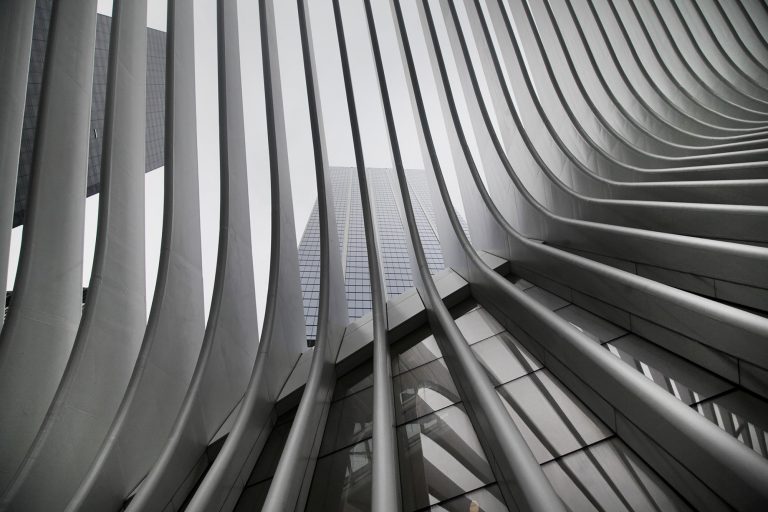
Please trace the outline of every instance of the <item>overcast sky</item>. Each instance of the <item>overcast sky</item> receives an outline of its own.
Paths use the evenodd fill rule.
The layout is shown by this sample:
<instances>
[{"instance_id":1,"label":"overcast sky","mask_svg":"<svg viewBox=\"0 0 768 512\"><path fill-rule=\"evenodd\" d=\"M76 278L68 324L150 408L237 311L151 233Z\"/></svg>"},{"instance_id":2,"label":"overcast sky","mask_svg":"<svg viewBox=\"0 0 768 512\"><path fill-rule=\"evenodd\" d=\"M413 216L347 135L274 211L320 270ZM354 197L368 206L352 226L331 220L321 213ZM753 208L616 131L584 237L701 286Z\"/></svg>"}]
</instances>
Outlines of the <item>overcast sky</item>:
<instances>
[{"instance_id":1,"label":"overcast sky","mask_svg":"<svg viewBox=\"0 0 768 512\"><path fill-rule=\"evenodd\" d=\"M264 310L269 267L270 207L266 131L258 20L258 1L239 0L239 15L247 154L257 300L260 326ZM195 24L196 84L202 242L206 314L209 306L216 264L219 208L218 110L216 60L216 0L194 0ZM293 201L298 242L315 201L316 191L296 3L290 0L275 0L282 84L293 193ZM309 3L329 161L332 166L354 166L354 160L331 0L313 0ZM390 154L362 0L340 0L349 52L366 164L370 167L391 167ZM415 126L406 89L392 20L387 1L374 1L373 5L398 128L405 135L401 142L405 167L423 168ZM422 37L418 37L419 21L413 2L402 2L437 147L455 205L463 212L429 66L426 62L426 48ZM151 299L157 271L162 221L163 173L158 170L146 175L147 277L148 306ZM93 258L98 208L98 195L87 199L83 284L87 287ZM148 27L166 31L166 0L148 0ZM12 289L22 229L17 227L13 234L8 289ZM98 13L111 15L112 0L98 0ZM448 69L455 76L453 61L448 58ZM459 104L460 114L466 118L465 105ZM439 17L440 10L435 3L433 13Z\"/></svg>"}]
</instances>

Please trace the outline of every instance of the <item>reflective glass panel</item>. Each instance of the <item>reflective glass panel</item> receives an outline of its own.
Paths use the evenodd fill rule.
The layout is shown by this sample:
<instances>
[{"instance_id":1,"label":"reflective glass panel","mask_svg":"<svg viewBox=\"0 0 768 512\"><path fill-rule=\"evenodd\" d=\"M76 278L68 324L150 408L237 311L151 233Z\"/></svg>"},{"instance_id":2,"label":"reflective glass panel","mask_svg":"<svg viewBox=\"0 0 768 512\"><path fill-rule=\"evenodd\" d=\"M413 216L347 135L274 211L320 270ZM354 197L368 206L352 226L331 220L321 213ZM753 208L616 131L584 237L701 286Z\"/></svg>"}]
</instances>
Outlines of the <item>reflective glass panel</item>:
<instances>
[{"instance_id":1,"label":"reflective glass panel","mask_svg":"<svg viewBox=\"0 0 768 512\"><path fill-rule=\"evenodd\" d=\"M370 439L318 459L307 503L306 511L319 512L335 511L348 512L357 512L371 509L371 481L372 443Z\"/></svg>"},{"instance_id":2,"label":"reflective glass panel","mask_svg":"<svg viewBox=\"0 0 768 512\"><path fill-rule=\"evenodd\" d=\"M681 511L690 509L672 490L630 450L620 440L613 438L568 455L543 465L542 468L556 491L570 510L583 511Z\"/></svg>"},{"instance_id":3,"label":"reflective glass panel","mask_svg":"<svg viewBox=\"0 0 768 512\"><path fill-rule=\"evenodd\" d=\"M255 510L260 510L265 502L272 479L264 481L252 486L246 487L243 491L239 499L235 508L235 512L251 512Z\"/></svg>"},{"instance_id":4,"label":"reflective glass panel","mask_svg":"<svg viewBox=\"0 0 768 512\"><path fill-rule=\"evenodd\" d=\"M478 359L485 368L495 386L508 382L541 368L541 364L520 345L511 334L505 331L495 336L477 343L471 347Z\"/></svg>"},{"instance_id":5,"label":"reflective glass panel","mask_svg":"<svg viewBox=\"0 0 768 512\"><path fill-rule=\"evenodd\" d=\"M418 367L393 378L396 420L400 424L441 409L460 401L458 393L444 360L439 359L430 363Z\"/></svg>"},{"instance_id":6,"label":"reflective glass panel","mask_svg":"<svg viewBox=\"0 0 768 512\"><path fill-rule=\"evenodd\" d=\"M337 400L349 395L351 395L373 385L372 368L372 364L370 361L359 366L342 376L338 378L334 391L333 400Z\"/></svg>"},{"instance_id":7,"label":"reflective glass panel","mask_svg":"<svg viewBox=\"0 0 768 512\"><path fill-rule=\"evenodd\" d=\"M325 429L325 433L320 450L320 456L324 455L337 449L363 440L371 436L372 430L372 414L373 388L369 387L355 394L331 404Z\"/></svg>"},{"instance_id":8,"label":"reflective glass panel","mask_svg":"<svg viewBox=\"0 0 768 512\"><path fill-rule=\"evenodd\" d=\"M506 512L508 511L497 485L492 485L487 487L468 493L430 508L430 512Z\"/></svg>"},{"instance_id":9,"label":"reflective glass panel","mask_svg":"<svg viewBox=\"0 0 768 512\"><path fill-rule=\"evenodd\" d=\"M400 472L404 511L410 511L436 504L463 494L493 482L494 478L474 430L462 406L457 405L424 417L415 422L398 427L397 431L401 471Z\"/></svg>"},{"instance_id":10,"label":"reflective glass panel","mask_svg":"<svg viewBox=\"0 0 768 512\"><path fill-rule=\"evenodd\" d=\"M734 387L726 381L672 353L653 344L633 334L629 334L617 340L604 345L608 350L651 380L656 384L688 405L693 404L728 390Z\"/></svg>"},{"instance_id":11,"label":"reflective glass panel","mask_svg":"<svg viewBox=\"0 0 768 512\"><path fill-rule=\"evenodd\" d=\"M559 455L565 454L584 446L598 441L611 435L611 431L569 391L545 370L541 370L517 379L497 389L512 417L539 463L543 463Z\"/></svg>"},{"instance_id":12,"label":"reflective glass panel","mask_svg":"<svg viewBox=\"0 0 768 512\"><path fill-rule=\"evenodd\" d=\"M425 338L414 345L408 343L404 345L399 343L392 350L392 374L396 375L442 357L442 354L433 335L430 335Z\"/></svg>"},{"instance_id":13,"label":"reflective glass panel","mask_svg":"<svg viewBox=\"0 0 768 512\"><path fill-rule=\"evenodd\" d=\"M472 344L504 331L504 329L501 325L489 312L482 308L478 307L456 319L456 324L466 339L469 344Z\"/></svg>"},{"instance_id":14,"label":"reflective glass panel","mask_svg":"<svg viewBox=\"0 0 768 512\"><path fill-rule=\"evenodd\" d=\"M291 428L295 411L292 411L280 417L270 433L248 481L246 485L252 485L272 477L277 467L281 455Z\"/></svg>"}]
</instances>

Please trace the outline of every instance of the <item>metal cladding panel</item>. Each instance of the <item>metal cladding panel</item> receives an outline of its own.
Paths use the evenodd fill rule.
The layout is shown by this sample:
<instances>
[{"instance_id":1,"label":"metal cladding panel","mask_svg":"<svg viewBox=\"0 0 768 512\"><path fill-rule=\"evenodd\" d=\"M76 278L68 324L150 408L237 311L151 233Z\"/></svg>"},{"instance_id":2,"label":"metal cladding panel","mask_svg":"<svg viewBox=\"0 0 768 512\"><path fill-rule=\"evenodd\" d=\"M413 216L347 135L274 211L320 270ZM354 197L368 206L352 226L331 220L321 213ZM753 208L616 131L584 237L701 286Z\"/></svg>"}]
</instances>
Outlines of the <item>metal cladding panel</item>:
<instances>
[{"instance_id":1,"label":"metal cladding panel","mask_svg":"<svg viewBox=\"0 0 768 512\"><path fill-rule=\"evenodd\" d=\"M87 149L96 18L96 1L64 1L58 3L52 15L53 36L49 41L49 55L44 73L37 140L33 161L29 202L29 219L24 235L12 302L0 340L0 422L3 426L2 447L3 456L0 465L0 488L6 489L44 419L66 366L79 324L82 304L82 253Z\"/></svg>"},{"instance_id":2,"label":"metal cladding panel","mask_svg":"<svg viewBox=\"0 0 768 512\"><path fill-rule=\"evenodd\" d=\"M204 333L196 145L192 2L170 1L165 102L154 102L143 134L142 92L157 97L163 81L151 77L163 64L153 61L143 90L143 3L117 2L106 107L103 111L104 175L96 262L85 312L80 322L81 225L86 178L92 52L108 34L96 20L95 4L55 3L38 119L32 191L17 285L0 343L0 442L5 483L0 510L48 510L77 490L65 510L494 510L762 510L768 499L768 250L765 246L768 211L768 15L762 5L744 0L532 0L425 0L326 4L339 51L342 86L332 92L345 101L348 116L328 117L318 83L321 34L307 0L284 5L262 0L259 5L269 167L247 174L237 1L219 0L217 18L222 210L214 301ZM141 177L144 137L160 125L166 101L166 195L160 271L150 318L141 343ZM281 67L303 66L318 199L297 250ZM247 179L262 181L268 171L271 196L270 276L264 330L258 342ZM23 83L3 76L0 85L17 92L0 97L1 148L18 152ZM28 4L23 23L4 33L14 55L0 57L3 68L32 56L30 77L42 63ZM390 166L373 169L364 150L364 102L383 112ZM285 44L276 5L298 13L301 60L279 61L278 45ZM331 166L324 136L338 127L350 128L355 167ZM423 170L404 168L404 149L420 149ZM360 81L359 59L369 59L369 81ZM31 78L26 99L40 95ZM96 51L96 67L105 67L105 53Z\"/></svg>"}]
</instances>

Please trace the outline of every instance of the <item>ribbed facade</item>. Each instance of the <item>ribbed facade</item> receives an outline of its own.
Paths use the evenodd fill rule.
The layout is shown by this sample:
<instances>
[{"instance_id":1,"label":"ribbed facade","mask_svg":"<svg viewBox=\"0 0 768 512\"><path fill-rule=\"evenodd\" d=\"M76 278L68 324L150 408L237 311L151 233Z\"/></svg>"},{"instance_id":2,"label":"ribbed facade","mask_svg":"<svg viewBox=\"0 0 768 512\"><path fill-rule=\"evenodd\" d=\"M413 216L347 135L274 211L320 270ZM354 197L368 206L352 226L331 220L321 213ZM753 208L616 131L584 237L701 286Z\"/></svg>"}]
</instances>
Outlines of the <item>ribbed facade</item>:
<instances>
[{"instance_id":1,"label":"ribbed facade","mask_svg":"<svg viewBox=\"0 0 768 512\"><path fill-rule=\"evenodd\" d=\"M0 510L19 511L487 511L763 511L768 503L768 11L758 0L373 0L282 3L260 0L258 18L242 23L235 0L218 0L216 18L221 210L217 265L209 315L204 317L199 198L195 74L213 71L196 68L194 3L170 0L164 80L154 82L146 28L147 0L116 1L108 53L92 58L105 35L94 0L60 0L52 4L44 70L33 61L40 52L34 1L7 0L0 3L0 266L3 274L14 213L19 157L28 158L30 179L21 255L0 338ZM249 188L243 98L240 58L259 59L263 78L271 218L270 240L252 240ZM150 82L161 88L166 142L162 249L149 320L144 309L144 180L153 114L147 112ZM301 71L306 99L317 200L300 243L296 240L283 78L290 65ZM98 234L87 298L82 292L82 215L94 165L101 180ZM316 53L338 51L345 110L321 97ZM391 167L382 170L367 163L362 141L371 105L381 110L386 134L377 141L391 155ZM257 322L252 242L269 244L271 253L265 317ZM354 167L336 167L329 159L324 135L340 123L351 135ZM296 10L301 57L287 61L278 48L289 35L275 7ZM101 158L93 162L94 75L105 75ZM260 36L260 54L241 54L240 29L246 26ZM38 95L34 145L24 147L30 94ZM368 80L353 83L361 57L369 59ZM418 146L423 166L409 158Z\"/></svg>"}]
</instances>

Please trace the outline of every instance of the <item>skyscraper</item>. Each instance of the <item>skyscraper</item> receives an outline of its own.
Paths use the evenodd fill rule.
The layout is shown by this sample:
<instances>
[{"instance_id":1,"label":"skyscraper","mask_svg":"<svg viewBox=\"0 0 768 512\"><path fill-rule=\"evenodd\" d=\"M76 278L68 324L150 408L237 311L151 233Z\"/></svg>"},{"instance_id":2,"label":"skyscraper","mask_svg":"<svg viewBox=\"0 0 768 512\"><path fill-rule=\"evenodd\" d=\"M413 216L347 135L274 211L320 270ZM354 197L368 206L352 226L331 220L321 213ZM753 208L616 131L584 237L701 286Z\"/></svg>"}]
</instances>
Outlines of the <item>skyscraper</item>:
<instances>
[{"instance_id":1,"label":"skyscraper","mask_svg":"<svg viewBox=\"0 0 768 512\"><path fill-rule=\"evenodd\" d=\"M339 245L344 272L348 313L351 322L371 311L372 306L368 263L357 170L350 167L332 167L331 172ZM406 224L395 198L399 194L395 170L391 168L367 168L382 258L382 268L388 297L394 297L413 287L412 271L407 250L407 236ZM315 203L299 246L299 259L308 344L314 346L317 324L320 268L318 211ZM410 187L415 199L415 213L430 272L433 274L445 268L424 170L412 169L406 171Z\"/></svg>"}]
</instances>

